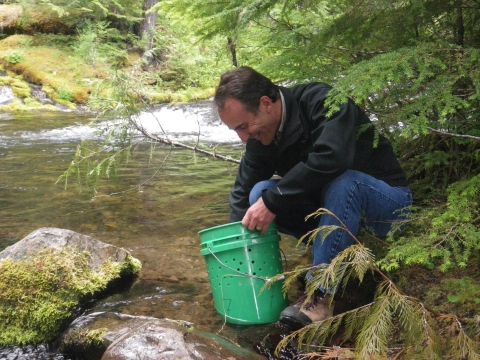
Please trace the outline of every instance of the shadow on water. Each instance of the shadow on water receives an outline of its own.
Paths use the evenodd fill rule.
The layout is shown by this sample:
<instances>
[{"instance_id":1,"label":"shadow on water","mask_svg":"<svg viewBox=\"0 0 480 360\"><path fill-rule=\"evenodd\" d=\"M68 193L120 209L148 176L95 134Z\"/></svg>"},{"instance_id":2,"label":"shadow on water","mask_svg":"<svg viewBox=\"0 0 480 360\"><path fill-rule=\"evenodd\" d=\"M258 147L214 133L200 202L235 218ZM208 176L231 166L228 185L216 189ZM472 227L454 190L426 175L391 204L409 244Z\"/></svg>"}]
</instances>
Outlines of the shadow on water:
<instances>
[{"instance_id":1,"label":"shadow on water","mask_svg":"<svg viewBox=\"0 0 480 360\"><path fill-rule=\"evenodd\" d=\"M137 153L124 168L119 169L118 181L101 181L95 193L91 189L80 188L71 179L66 189L64 183L55 184L59 175L66 171L81 138L93 136L83 125L91 119L86 115L63 114L59 115L30 114L14 117L0 116L0 161L2 165L0 172L0 251L42 226L69 229L127 249L144 264L139 276L131 286L96 303L90 311L115 311L133 315L140 315L181 320L193 323L197 329L220 334L234 343L249 346L263 338L271 325L244 327L225 325L222 318L215 311L204 260L200 254L198 231L225 223L228 218L228 194L236 173L236 164L208 158L179 148L171 150L169 146L157 146L153 157L149 158L149 149ZM282 244L292 266L303 257L303 251L294 249L295 242L288 240ZM238 144L218 145L217 152L240 156ZM14 353L18 348L0 349L0 358L5 358L5 352ZM163 162L162 168L154 179L140 186L156 172ZM49 359L62 359L61 354L52 354ZM120 195L108 195L126 190L130 190Z\"/></svg>"}]
</instances>

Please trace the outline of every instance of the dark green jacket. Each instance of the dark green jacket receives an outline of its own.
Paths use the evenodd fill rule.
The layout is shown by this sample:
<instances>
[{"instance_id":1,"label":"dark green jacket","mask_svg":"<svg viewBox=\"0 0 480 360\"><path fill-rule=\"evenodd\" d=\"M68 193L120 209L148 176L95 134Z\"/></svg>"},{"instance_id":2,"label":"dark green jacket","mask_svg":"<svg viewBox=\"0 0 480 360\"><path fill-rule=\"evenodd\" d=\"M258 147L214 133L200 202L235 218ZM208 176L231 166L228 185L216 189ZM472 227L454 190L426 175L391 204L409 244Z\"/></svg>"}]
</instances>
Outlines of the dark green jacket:
<instances>
[{"instance_id":1,"label":"dark green jacket","mask_svg":"<svg viewBox=\"0 0 480 360\"><path fill-rule=\"evenodd\" d=\"M249 206L248 198L251 189L257 182L269 179L275 174L282 177L277 186L264 192L262 197L267 208L275 214L279 213L290 205L297 204L304 199L312 199L321 203L322 189L330 182L348 169L358 170L384 181L392 186L407 186L406 177L395 156L390 142L384 137L380 135L374 148L374 130L372 125L359 131L359 126L372 123L366 115L351 99L329 118L325 117L328 111L323 104L331 87L322 83L312 83L307 85L300 85L289 89L281 87L280 90L284 96L286 108L286 123L279 143L266 146L254 139L249 139L246 144L246 151L242 159L234 185L229 197L231 210L230 221L241 221Z\"/></svg>"}]
</instances>

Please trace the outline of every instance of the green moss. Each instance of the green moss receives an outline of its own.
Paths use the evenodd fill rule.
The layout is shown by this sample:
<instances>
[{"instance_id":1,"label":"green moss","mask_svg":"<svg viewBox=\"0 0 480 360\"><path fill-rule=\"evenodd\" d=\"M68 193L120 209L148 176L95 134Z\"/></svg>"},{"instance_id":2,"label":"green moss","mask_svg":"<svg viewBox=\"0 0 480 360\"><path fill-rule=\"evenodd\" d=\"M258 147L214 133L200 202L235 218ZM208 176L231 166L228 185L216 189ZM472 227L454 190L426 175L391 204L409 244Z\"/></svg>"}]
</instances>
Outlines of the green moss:
<instances>
[{"instance_id":1,"label":"green moss","mask_svg":"<svg viewBox=\"0 0 480 360\"><path fill-rule=\"evenodd\" d=\"M76 104L87 104L94 89L94 85L109 78L109 66L103 63L93 67L78 54L65 44L71 44L75 38L70 36L59 36L35 34L34 36L24 35L12 35L0 41L0 61L5 69L23 76L23 81L42 85L42 89L53 101L66 106L72 110L76 110ZM145 90L141 98L152 104L175 102L187 102L191 100L208 98L214 93L214 88L196 88L172 87L171 82L161 80L161 84L142 86ZM141 56L137 53L131 53L125 63L129 66L134 64ZM27 88L18 88L16 95L21 99L28 97ZM5 111L25 111L25 107L14 104ZM113 91L106 86L101 96L107 95ZM50 24L46 19L42 24ZM156 79L156 75L152 74L153 78ZM131 94L136 97L139 94ZM41 63L37 59L42 59Z\"/></svg>"},{"instance_id":2,"label":"green moss","mask_svg":"<svg viewBox=\"0 0 480 360\"><path fill-rule=\"evenodd\" d=\"M0 85L5 85L10 86L15 96L20 100L15 100L9 104L0 106L0 111L17 112L24 112L32 110L47 111L59 111L58 107L48 104L42 104L31 96L31 89L29 83L22 78L24 76L18 75L8 70L6 76L0 76Z\"/></svg>"},{"instance_id":3,"label":"green moss","mask_svg":"<svg viewBox=\"0 0 480 360\"><path fill-rule=\"evenodd\" d=\"M47 104L42 104L30 97L29 98L25 98L23 102L19 100L14 100L9 104L0 106L0 111L5 112L26 112L34 110L43 111L59 111L59 108L53 105Z\"/></svg>"},{"instance_id":4,"label":"green moss","mask_svg":"<svg viewBox=\"0 0 480 360\"><path fill-rule=\"evenodd\" d=\"M23 111L27 111L27 109L23 103L19 100L14 100L9 104L0 106L0 111L5 112Z\"/></svg>"},{"instance_id":5,"label":"green moss","mask_svg":"<svg viewBox=\"0 0 480 360\"><path fill-rule=\"evenodd\" d=\"M29 97L31 93L30 86L22 77L14 74L10 72L7 72L7 76L0 77L0 85L6 85L11 86L13 92L16 97L21 98Z\"/></svg>"},{"instance_id":6,"label":"green moss","mask_svg":"<svg viewBox=\"0 0 480 360\"><path fill-rule=\"evenodd\" d=\"M426 293L427 303L434 304L434 308L438 311L445 313L451 313L464 314L469 313L468 316L472 316L477 313L480 306L480 280L468 276L460 279L451 278L442 280L439 284L431 286Z\"/></svg>"},{"instance_id":7,"label":"green moss","mask_svg":"<svg viewBox=\"0 0 480 360\"><path fill-rule=\"evenodd\" d=\"M74 110L76 109L76 105L72 102L70 101L71 99L71 91L67 88L61 88L61 93L60 93L51 86L49 85L45 85L41 88L46 94L46 95L54 101L60 104L67 106L69 109Z\"/></svg>"},{"instance_id":8,"label":"green moss","mask_svg":"<svg viewBox=\"0 0 480 360\"><path fill-rule=\"evenodd\" d=\"M90 360L99 359L105 350L103 338L104 334L109 330L106 328L101 328L92 330L82 328L69 332L63 341L60 350L62 353L74 355L75 358L80 359L86 359Z\"/></svg>"},{"instance_id":9,"label":"green moss","mask_svg":"<svg viewBox=\"0 0 480 360\"><path fill-rule=\"evenodd\" d=\"M13 92L15 96L22 99L30 96L31 94L31 90L29 84L24 81L15 78L11 85L12 89Z\"/></svg>"},{"instance_id":10,"label":"green moss","mask_svg":"<svg viewBox=\"0 0 480 360\"><path fill-rule=\"evenodd\" d=\"M0 79L0 85L12 85L12 84L15 80L11 72L7 71L6 70L7 75L5 76L1 76Z\"/></svg>"},{"instance_id":11,"label":"green moss","mask_svg":"<svg viewBox=\"0 0 480 360\"><path fill-rule=\"evenodd\" d=\"M105 71L101 68L93 69L80 58L74 55L71 50L65 47L55 48L56 44L52 42L52 37L39 36L13 35L0 41L0 60L5 68L22 75L26 81L43 85L44 92L47 87L52 90L47 93L51 99L72 109L76 109L75 103L83 104L87 102L93 88L83 80L88 79L100 79L105 77ZM13 63L6 58L7 55L20 50L23 58L22 62ZM41 63L37 59L42 59Z\"/></svg>"},{"instance_id":12,"label":"green moss","mask_svg":"<svg viewBox=\"0 0 480 360\"><path fill-rule=\"evenodd\" d=\"M0 85L10 85L9 82L9 77L7 76L0 76Z\"/></svg>"},{"instance_id":13,"label":"green moss","mask_svg":"<svg viewBox=\"0 0 480 360\"><path fill-rule=\"evenodd\" d=\"M174 92L169 91L159 92L152 91L144 94L146 99L152 104L164 103L173 102L187 102L193 100L200 99L204 99L212 96L214 92L214 88L204 89L190 88L190 89Z\"/></svg>"},{"instance_id":14,"label":"green moss","mask_svg":"<svg viewBox=\"0 0 480 360\"><path fill-rule=\"evenodd\" d=\"M32 344L52 341L57 337L71 318L74 311L80 303L105 289L109 283L123 275L138 272L141 266L138 260L129 255L123 263L105 262L100 271L96 272L90 269L88 265L89 256L87 252L79 252L67 249L60 251L48 247L28 259L15 262L9 258L0 262L0 345L19 344Z\"/></svg>"}]
</instances>

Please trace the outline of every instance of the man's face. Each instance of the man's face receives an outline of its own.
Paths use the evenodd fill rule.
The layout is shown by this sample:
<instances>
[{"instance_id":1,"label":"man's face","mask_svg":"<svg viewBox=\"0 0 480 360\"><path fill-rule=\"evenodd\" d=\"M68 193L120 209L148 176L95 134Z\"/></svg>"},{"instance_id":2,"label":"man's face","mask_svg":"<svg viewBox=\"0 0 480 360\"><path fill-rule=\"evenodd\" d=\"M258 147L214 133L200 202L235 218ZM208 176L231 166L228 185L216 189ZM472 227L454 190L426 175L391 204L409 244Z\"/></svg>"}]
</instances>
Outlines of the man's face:
<instances>
[{"instance_id":1,"label":"man's face","mask_svg":"<svg viewBox=\"0 0 480 360\"><path fill-rule=\"evenodd\" d=\"M229 128L237 133L242 142L246 142L250 138L256 139L264 145L268 145L272 143L281 119L281 106L279 101L273 103L267 96L263 96L260 100L259 110L256 115L246 110L243 104L238 100L234 98L228 98L225 103L223 110L219 114L221 119Z\"/></svg>"}]
</instances>

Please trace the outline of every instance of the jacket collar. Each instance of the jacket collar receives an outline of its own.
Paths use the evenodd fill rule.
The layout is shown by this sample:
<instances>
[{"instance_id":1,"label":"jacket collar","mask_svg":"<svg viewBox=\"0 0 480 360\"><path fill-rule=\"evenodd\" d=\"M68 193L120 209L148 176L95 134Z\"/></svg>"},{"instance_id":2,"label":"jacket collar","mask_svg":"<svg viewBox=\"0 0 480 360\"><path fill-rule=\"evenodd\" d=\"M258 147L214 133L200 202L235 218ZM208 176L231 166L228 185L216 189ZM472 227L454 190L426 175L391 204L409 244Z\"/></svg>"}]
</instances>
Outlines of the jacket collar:
<instances>
[{"instance_id":1,"label":"jacket collar","mask_svg":"<svg viewBox=\"0 0 480 360\"><path fill-rule=\"evenodd\" d=\"M282 93L284 97L285 101L286 115L286 120L282 134L281 138L278 145L278 150L280 153L284 151L289 146L299 140L303 133L305 128L300 120L298 103L292 92L287 88L283 87L279 87L279 89Z\"/></svg>"}]
</instances>

